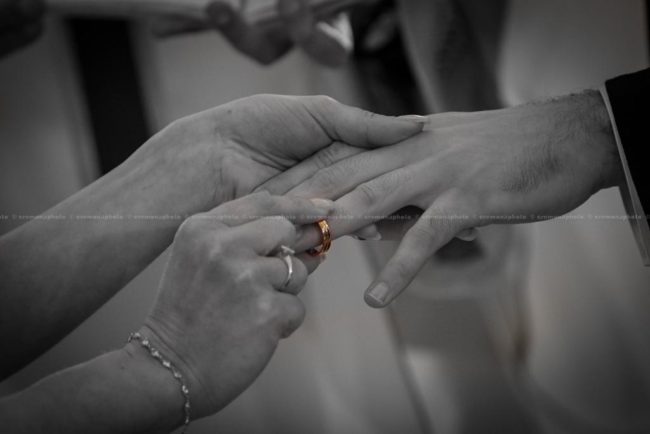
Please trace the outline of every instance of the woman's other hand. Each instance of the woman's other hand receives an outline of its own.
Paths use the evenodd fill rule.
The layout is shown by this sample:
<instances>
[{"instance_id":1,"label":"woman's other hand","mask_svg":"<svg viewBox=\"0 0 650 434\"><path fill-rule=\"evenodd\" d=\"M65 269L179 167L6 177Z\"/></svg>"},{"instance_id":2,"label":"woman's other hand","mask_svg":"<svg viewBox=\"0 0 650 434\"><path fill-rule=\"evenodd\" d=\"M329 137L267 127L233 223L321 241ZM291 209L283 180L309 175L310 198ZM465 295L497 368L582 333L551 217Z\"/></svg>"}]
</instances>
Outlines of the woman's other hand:
<instances>
[{"instance_id":1,"label":"woman's other hand","mask_svg":"<svg viewBox=\"0 0 650 434\"><path fill-rule=\"evenodd\" d=\"M206 9L207 19L203 21L184 19L160 19L154 23L153 32L159 36L168 36L212 29L217 30L228 40L231 45L243 54L264 65L273 63L294 47L298 47L316 61L327 66L336 67L345 63L351 53L353 45L352 30L346 14L339 14L325 20L317 20L311 11L308 0L277 0L279 22L269 28L249 23L240 9L233 7L230 2L217 0L210 3Z\"/></svg>"},{"instance_id":2,"label":"woman's other hand","mask_svg":"<svg viewBox=\"0 0 650 434\"><path fill-rule=\"evenodd\" d=\"M326 218L333 208L331 201L271 196L266 193L257 193L222 205L207 213L197 215L186 220L177 232L156 303L141 332L183 373L189 384L193 418L209 415L223 407L251 384L270 359L280 339L287 337L301 324L305 313L303 304L297 296L304 285L308 275L319 263L319 259L306 256L292 257L293 273L289 283L285 285L289 270L283 259L275 255L281 246L292 247L296 239L296 228Z\"/></svg>"},{"instance_id":3,"label":"woman's other hand","mask_svg":"<svg viewBox=\"0 0 650 434\"><path fill-rule=\"evenodd\" d=\"M421 131L423 125L413 120L382 116L344 105L326 96L294 96L258 95L245 98L175 121L153 137L108 177L113 178L117 184L140 187L129 189L134 194L143 194L156 199L164 213L183 215L206 211L220 204L251 193L257 186L318 152L322 168L342 157L338 151L345 142L350 153L399 142Z\"/></svg>"}]
</instances>

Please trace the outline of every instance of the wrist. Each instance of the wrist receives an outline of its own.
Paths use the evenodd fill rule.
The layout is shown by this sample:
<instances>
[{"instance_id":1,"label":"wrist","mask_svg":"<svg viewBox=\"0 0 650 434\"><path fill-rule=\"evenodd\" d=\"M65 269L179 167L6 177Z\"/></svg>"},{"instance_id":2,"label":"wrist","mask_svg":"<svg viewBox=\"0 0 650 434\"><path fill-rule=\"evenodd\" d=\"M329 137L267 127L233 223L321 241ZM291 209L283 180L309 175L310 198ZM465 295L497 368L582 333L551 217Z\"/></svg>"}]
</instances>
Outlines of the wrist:
<instances>
[{"instance_id":1,"label":"wrist","mask_svg":"<svg viewBox=\"0 0 650 434\"><path fill-rule=\"evenodd\" d=\"M214 130L209 135L205 131L204 113L175 121L152 137L127 160L110 174L111 182L123 186L122 192L130 191L139 196L137 205L144 213L152 211L157 214L187 216L206 211L228 200L227 195L228 186L224 185L223 168L223 144L220 136ZM211 121L211 128L215 130L214 121Z\"/></svg>"},{"instance_id":2,"label":"wrist","mask_svg":"<svg viewBox=\"0 0 650 434\"><path fill-rule=\"evenodd\" d=\"M600 92L595 90L587 90L580 95L579 109L583 120L583 126L588 143L590 155L594 157L592 171L598 175L596 183L596 191L619 185L624 181L624 177L621 159L616 142L612 124L605 102Z\"/></svg>"},{"instance_id":3,"label":"wrist","mask_svg":"<svg viewBox=\"0 0 650 434\"><path fill-rule=\"evenodd\" d=\"M620 182L622 171L620 158L605 104L599 92L594 90L587 90L579 94L574 94L558 98L541 105L541 112L537 114L546 121L545 130L548 134L552 158L561 164L572 178L572 190L581 203L599 190L616 185Z\"/></svg>"},{"instance_id":4,"label":"wrist","mask_svg":"<svg viewBox=\"0 0 650 434\"><path fill-rule=\"evenodd\" d=\"M194 363L183 348L179 348L173 343L179 339L170 339L169 336L172 331L169 327L160 325L156 320L149 318L138 332L144 338L148 339L151 346L157 349L163 358L169 361L182 376L182 381L189 390L189 398L191 405L191 420L209 415L215 412L217 408L214 404L216 400L210 388L206 388L201 380L200 373L195 367ZM150 362L157 363L160 368L160 362L156 360L137 342L130 342L139 346L142 353L149 356ZM167 370L168 380L174 383L173 375ZM180 397L180 385L176 382L176 395ZM183 401L177 407L178 412L182 411ZM185 333L173 333L174 337Z\"/></svg>"},{"instance_id":5,"label":"wrist","mask_svg":"<svg viewBox=\"0 0 650 434\"><path fill-rule=\"evenodd\" d=\"M166 369L143 348L138 342L133 341L128 343L119 352L120 368L129 379L129 383L133 386L129 392L132 396L139 396L138 401L143 405L133 410L139 413L142 424L142 432L169 432L183 424L184 420L183 406L185 401L180 391L180 386L175 380L170 372Z\"/></svg>"}]
</instances>

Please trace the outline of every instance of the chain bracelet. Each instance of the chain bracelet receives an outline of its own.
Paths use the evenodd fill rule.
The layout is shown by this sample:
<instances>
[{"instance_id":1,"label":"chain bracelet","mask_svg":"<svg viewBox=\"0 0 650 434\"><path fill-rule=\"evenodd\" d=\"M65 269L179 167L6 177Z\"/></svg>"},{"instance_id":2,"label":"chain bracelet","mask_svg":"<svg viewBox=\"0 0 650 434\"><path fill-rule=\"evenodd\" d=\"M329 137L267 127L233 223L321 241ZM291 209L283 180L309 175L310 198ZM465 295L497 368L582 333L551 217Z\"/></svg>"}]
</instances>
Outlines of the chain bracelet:
<instances>
[{"instance_id":1,"label":"chain bracelet","mask_svg":"<svg viewBox=\"0 0 650 434\"><path fill-rule=\"evenodd\" d=\"M169 360L165 359L157 349L151 345L151 342L147 338L142 336L138 331L130 334L127 342L138 341L142 347L146 349L152 357L158 361L164 368L170 371L174 379L179 383L181 392L184 399L183 412L184 410L184 419L183 428L181 434L186 434L190 421L190 410L191 408L189 394L189 389L185 383L183 376L173 364Z\"/></svg>"}]
</instances>

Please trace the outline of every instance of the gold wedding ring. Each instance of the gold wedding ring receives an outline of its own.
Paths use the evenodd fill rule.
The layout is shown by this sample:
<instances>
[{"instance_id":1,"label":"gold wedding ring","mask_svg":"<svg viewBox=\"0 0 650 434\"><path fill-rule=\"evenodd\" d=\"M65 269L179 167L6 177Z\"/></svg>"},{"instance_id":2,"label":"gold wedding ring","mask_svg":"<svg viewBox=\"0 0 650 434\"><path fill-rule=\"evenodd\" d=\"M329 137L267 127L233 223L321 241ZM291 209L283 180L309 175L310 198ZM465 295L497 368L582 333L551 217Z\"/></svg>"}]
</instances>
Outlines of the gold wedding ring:
<instances>
[{"instance_id":1,"label":"gold wedding ring","mask_svg":"<svg viewBox=\"0 0 650 434\"><path fill-rule=\"evenodd\" d=\"M331 230L329 225L326 220L322 220L316 223L322 235L321 240L321 244L317 247L309 250L308 253L313 256L321 256L327 253L330 249L332 244L331 235Z\"/></svg>"}]
</instances>

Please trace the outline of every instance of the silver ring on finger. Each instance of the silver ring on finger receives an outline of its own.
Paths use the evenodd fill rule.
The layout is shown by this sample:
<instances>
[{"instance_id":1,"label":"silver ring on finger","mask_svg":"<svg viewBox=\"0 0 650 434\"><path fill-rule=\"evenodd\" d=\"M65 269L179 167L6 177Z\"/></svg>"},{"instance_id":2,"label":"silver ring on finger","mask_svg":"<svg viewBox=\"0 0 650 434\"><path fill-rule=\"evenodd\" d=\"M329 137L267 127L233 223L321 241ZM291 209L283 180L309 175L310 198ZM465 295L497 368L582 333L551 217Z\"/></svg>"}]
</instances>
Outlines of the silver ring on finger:
<instances>
[{"instance_id":1,"label":"silver ring on finger","mask_svg":"<svg viewBox=\"0 0 650 434\"><path fill-rule=\"evenodd\" d=\"M285 280L280 289L280 291L284 290L290 285L293 275L293 264L292 257L295 253L295 251L287 246L281 245L279 251L277 255L280 259L282 259L285 264L287 268L287 276Z\"/></svg>"}]
</instances>

